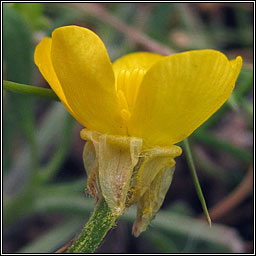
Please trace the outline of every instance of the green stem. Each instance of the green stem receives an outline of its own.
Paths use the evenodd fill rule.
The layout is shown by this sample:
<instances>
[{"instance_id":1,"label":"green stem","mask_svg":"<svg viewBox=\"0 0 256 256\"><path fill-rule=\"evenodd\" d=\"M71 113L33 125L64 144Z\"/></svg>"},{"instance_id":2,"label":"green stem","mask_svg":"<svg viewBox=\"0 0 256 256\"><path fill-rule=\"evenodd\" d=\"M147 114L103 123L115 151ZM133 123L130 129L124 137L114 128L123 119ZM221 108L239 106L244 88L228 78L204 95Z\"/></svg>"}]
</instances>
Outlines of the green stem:
<instances>
[{"instance_id":1,"label":"green stem","mask_svg":"<svg viewBox=\"0 0 256 256\"><path fill-rule=\"evenodd\" d=\"M102 198L98 203L91 217L76 240L68 250L67 253L93 253L97 248L105 236L107 232L111 229L115 222L117 216L114 216L108 206L105 200Z\"/></svg>"},{"instance_id":2,"label":"green stem","mask_svg":"<svg viewBox=\"0 0 256 256\"><path fill-rule=\"evenodd\" d=\"M189 167L193 180L198 196L202 206L204 212L206 216L208 222L211 227L211 221L206 204L203 193L201 189L201 188L196 171L192 155L188 139L185 139L183 142L185 153L188 163Z\"/></svg>"},{"instance_id":3,"label":"green stem","mask_svg":"<svg viewBox=\"0 0 256 256\"><path fill-rule=\"evenodd\" d=\"M6 90L17 93L27 95L36 96L49 99L52 100L59 101L59 99L55 93L50 89L43 88L39 87L22 84L4 80L3 83L3 88Z\"/></svg>"}]
</instances>

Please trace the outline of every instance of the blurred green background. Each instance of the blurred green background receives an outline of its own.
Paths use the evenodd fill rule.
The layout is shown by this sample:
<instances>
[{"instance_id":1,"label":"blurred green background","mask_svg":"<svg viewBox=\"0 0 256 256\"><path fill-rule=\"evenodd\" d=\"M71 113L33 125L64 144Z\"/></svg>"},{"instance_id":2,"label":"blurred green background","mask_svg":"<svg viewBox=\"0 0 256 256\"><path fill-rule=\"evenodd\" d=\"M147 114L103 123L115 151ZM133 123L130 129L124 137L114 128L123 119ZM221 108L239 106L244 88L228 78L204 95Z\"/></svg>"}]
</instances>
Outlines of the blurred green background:
<instances>
[{"instance_id":1,"label":"blurred green background","mask_svg":"<svg viewBox=\"0 0 256 256\"><path fill-rule=\"evenodd\" d=\"M132 33L127 33L123 26L125 24L135 29L139 35L143 34L176 52L194 49L212 48L224 52L230 59L239 55L243 57L244 65L231 98L222 108L190 137L191 144L200 182L213 220L213 225L211 230L201 218L202 210L184 156L178 158L172 186L167 195L163 207L149 228L138 239L131 236L131 225L134 218L134 209L129 210L118 222L116 227L111 230L97 252L104 253L253 253L254 213L252 164L253 159L253 3L105 3L91 4L83 3L75 4L53 3L3 3L3 75L5 80L49 88L33 62L33 54L36 44L45 36L50 36L52 31L59 26L74 24L86 27L96 32L103 39L112 60L130 52L149 49ZM82 127L69 115L62 104L33 97L29 97L4 91L3 96L3 239L3 253L49 253L57 250L73 238L81 229L88 219L93 209L93 199L85 194L86 178L82 160L83 141L78 137Z\"/></svg>"}]
</instances>

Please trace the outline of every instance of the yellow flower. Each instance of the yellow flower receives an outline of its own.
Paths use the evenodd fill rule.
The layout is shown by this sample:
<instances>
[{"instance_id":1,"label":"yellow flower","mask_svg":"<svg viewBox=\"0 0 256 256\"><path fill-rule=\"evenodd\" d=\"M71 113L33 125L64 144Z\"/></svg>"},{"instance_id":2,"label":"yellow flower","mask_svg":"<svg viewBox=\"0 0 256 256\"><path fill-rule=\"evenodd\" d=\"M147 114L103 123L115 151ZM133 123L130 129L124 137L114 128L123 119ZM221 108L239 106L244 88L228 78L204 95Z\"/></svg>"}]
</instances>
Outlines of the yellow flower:
<instances>
[{"instance_id":1,"label":"yellow flower","mask_svg":"<svg viewBox=\"0 0 256 256\"><path fill-rule=\"evenodd\" d=\"M229 97L233 90L242 65L242 58L238 57L234 60L229 61L225 55L215 50L195 50L166 56L145 52L141 52L129 54L117 60L112 64L102 41L96 34L89 30L78 26L67 26L56 29L52 34L52 38L43 38L36 48L34 58L39 70L70 113L79 122L87 128L81 131L81 137L86 140L83 158L88 177L87 184L88 191L97 199L103 196L114 214L121 215L124 209L134 203L138 203L138 213L133 229L134 235L139 235L146 227L151 219L159 209L171 182L175 164L174 158L180 155L182 151L179 147L174 145L187 137L221 107Z\"/></svg>"}]
</instances>

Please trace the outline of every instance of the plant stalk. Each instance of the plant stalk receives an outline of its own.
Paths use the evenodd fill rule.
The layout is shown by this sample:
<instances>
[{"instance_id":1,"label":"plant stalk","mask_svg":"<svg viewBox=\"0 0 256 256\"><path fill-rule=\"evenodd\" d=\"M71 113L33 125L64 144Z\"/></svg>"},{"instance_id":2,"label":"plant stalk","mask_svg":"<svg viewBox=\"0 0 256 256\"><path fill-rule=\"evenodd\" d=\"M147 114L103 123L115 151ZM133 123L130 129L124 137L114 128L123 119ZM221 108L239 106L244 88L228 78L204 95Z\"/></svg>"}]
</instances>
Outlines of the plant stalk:
<instances>
[{"instance_id":1,"label":"plant stalk","mask_svg":"<svg viewBox=\"0 0 256 256\"><path fill-rule=\"evenodd\" d=\"M67 251L69 253L92 253L96 250L108 231L112 228L115 223L116 219L119 216L114 216L112 213L105 200L102 198L97 204L93 213L91 217L83 229L78 237L72 245Z\"/></svg>"},{"instance_id":2,"label":"plant stalk","mask_svg":"<svg viewBox=\"0 0 256 256\"><path fill-rule=\"evenodd\" d=\"M3 88L6 90L17 93L25 95L36 96L49 99L52 100L59 101L59 99L55 93L50 89L33 86L22 84L4 80L3 83Z\"/></svg>"},{"instance_id":3,"label":"plant stalk","mask_svg":"<svg viewBox=\"0 0 256 256\"><path fill-rule=\"evenodd\" d=\"M185 139L183 142L184 147L186 156L191 174L192 176L195 187L200 201L204 212L206 216L208 223L210 226L211 228L211 220L204 197L198 178L195 167L191 151L188 139Z\"/></svg>"}]
</instances>

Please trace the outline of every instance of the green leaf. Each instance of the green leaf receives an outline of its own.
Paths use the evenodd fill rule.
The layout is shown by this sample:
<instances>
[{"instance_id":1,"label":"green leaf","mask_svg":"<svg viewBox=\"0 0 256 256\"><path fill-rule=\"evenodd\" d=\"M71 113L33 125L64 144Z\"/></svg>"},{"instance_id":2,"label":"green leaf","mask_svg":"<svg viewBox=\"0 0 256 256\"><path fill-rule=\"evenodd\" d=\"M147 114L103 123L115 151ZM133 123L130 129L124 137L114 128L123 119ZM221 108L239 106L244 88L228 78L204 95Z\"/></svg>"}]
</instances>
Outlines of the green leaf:
<instances>
[{"instance_id":1,"label":"green leaf","mask_svg":"<svg viewBox=\"0 0 256 256\"><path fill-rule=\"evenodd\" d=\"M35 191L36 187L32 188L33 192L29 191L24 193L21 192L27 189L29 174L28 170L30 161L30 154L29 149L26 144L22 149L22 151L18 152L16 160L12 165L9 170L9 172L5 175L3 185L3 191L5 200L4 215L4 224L7 225L13 223L23 217L28 215L30 210L28 206L29 204L32 208L33 203L32 203L35 196ZM63 105L56 103L50 109L46 114L39 127L36 131L37 146L37 150L39 155L42 159L45 158L48 153L48 148L56 147L56 145L60 145L59 141L61 138L61 131L63 131L65 123L65 120L69 114L63 106Z\"/></svg>"},{"instance_id":2,"label":"green leaf","mask_svg":"<svg viewBox=\"0 0 256 256\"><path fill-rule=\"evenodd\" d=\"M3 7L3 58L5 70L4 77L13 81L24 83L29 83L31 78L32 66L32 53L33 49L32 44L32 35L29 27L22 16L8 4L4 2ZM4 161L12 162L12 148L17 136L23 133L29 143L31 155L31 170L36 168L37 163L36 158L37 158L34 134L34 117L32 100L28 97L12 94L6 94L5 97L4 120L3 119L4 126L3 133L5 153L4 156ZM7 122L11 120L12 126Z\"/></svg>"},{"instance_id":3,"label":"green leaf","mask_svg":"<svg viewBox=\"0 0 256 256\"><path fill-rule=\"evenodd\" d=\"M48 25L49 21L43 16L44 14L44 4L42 3L14 3L13 5L14 9L18 11L27 21L31 28L35 30L43 28Z\"/></svg>"},{"instance_id":4,"label":"green leaf","mask_svg":"<svg viewBox=\"0 0 256 256\"><path fill-rule=\"evenodd\" d=\"M35 137L37 140L37 148L38 154L41 159L45 158L48 151L47 149L55 146L59 144L61 137L61 133L60 131L64 130L65 120L69 114L63 106L63 105L55 102L49 110L45 115L39 126L35 132ZM18 154L17 153L16 161L12 163L9 170L8 175L5 175L3 190L5 194L12 194L19 193L20 190L26 182L30 160L30 154L29 149L26 144Z\"/></svg>"},{"instance_id":5,"label":"green leaf","mask_svg":"<svg viewBox=\"0 0 256 256\"><path fill-rule=\"evenodd\" d=\"M189 143L188 138L183 141L184 149L190 172L192 177L197 194L202 206L204 212L209 225L211 228L211 221L207 207L204 197L197 175L191 150Z\"/></svg>"},{"instance_id":6,"label":"green leaf","mask_svg":"<svg viewBox=\"0 0 256 256\"><path fill-rule=\"evenodd\" d=\"M43 234L38 238L27 245L17 252L18 253L34 254L41 253L52 253L58 249L62 246L67 242L72 239L78 229L83 225L84 221L82 218L71 218L73 219L66 220L60 224L56 227L51 228L49 231Z\"/></svg>"},{"instance_id":7,"label":"green leaf","mask_svg":"<svg viewBox=\"0 0 256 256\"><path fill-rule=\"evenodd\" d=\"M32 35L28 25L22 16L8 4L4 3L3 6L3 57L6 70L6 78L9 80L22 83L30 83L33 62L32 57Z\"/></svg>"}]
</instances>

